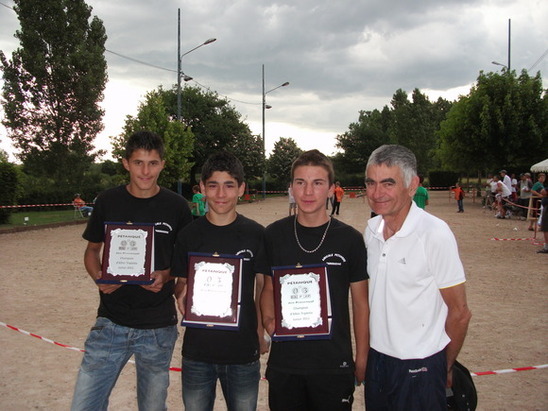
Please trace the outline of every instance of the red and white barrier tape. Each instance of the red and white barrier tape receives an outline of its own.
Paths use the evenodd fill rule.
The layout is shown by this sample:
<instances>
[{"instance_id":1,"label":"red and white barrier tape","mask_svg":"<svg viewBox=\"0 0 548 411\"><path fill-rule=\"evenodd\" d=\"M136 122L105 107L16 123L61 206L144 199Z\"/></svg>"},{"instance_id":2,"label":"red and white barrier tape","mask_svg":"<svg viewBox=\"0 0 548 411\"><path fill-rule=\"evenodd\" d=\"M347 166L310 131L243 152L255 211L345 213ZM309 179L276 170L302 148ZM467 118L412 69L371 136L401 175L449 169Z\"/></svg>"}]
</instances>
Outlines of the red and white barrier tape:
<instances>
[{"instance_id":1,"label":"red and white barrier tape","mask_svg":"<svg viewBox=\"0 0 548 411\"><path fill-rule=\"evenodd\" d=\"M472 376L496 375L511 373L522 371L526 371L539 369L548 368L548 364L544 364L542 365L532 366L526 367L522 367L492 371L488 371L471 373Z\"/></svg>"},{"instance_id":2,"label":"red and white barrier tape","mask_svg":"<svg viewBox=\"0 0 548 411\"><path fill-rule=\"evenodd\" d=\"M81 352L85 352L85 350L74 347L69 346L65 344L59 343L44 337L38 335L7 324L3 322L0 321L0 325L13 330L29 336L31 336L52 344L68 349L75 351Z\"/></svg>"},{"instance_id":3,"label":"red and white barrier tape","mask_svg":"<svg viewBox=\"0 0 548 411\"><path fill-rule=\"evenodd\" d=\"M40 207L61 206L73 206L76 204L70 203L55 203L53 204L45 204L25 205L14 205L0 206L0 210L2 208L25 208ZM93 203L84 203L87 205L93 205Z\"/></svg>"},{"instance_id":4,"label":"red and white barrier tape","mask_svg":"<svg viewBox=\"0 0 548 411\"><path fill-rule=\"evenodd\" d=\"M535 239L533 238L492 238L489 240L500 241L535 241Z\"/></svg>"},{"instance_id":5,"label":"red and white barrier tape","mask_svg":"<svg viewBox=\"0 0 548 411\"><path fill-rule=\"evenodd\" d=\"M24 334L30 336L37 338L41 340L58 346L64 348L75 351L81 352L85 352L85 350L60 343L27 331L21 329L17 327L12 326L0 321L0 325L10 329ZM500 374L504 374L522 371L536 370L539 369L548 368L548 364L539 365L526 367L521 367L509 369L505 369L492 371L487 371L471 373L472 376L495 375ZM170 371L180 372L183 370L179 367L170 367ZM130 361L128 362L134 363L134 361Z\"/></svg>"}]
</instances>

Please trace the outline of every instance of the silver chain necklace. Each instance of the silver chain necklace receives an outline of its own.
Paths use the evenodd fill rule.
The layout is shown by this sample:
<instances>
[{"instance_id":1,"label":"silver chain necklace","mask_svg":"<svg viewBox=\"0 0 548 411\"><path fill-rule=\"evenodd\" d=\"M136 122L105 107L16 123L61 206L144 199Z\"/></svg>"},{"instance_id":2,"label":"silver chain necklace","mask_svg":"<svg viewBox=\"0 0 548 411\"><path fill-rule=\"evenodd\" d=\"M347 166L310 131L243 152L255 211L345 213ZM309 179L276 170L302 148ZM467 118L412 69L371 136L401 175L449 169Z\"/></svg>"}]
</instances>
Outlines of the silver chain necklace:
<instances>
[{"instance_id":1,"label":"silver chain necklace","mask_svg":"<svg viewBox=\"0 0 548 411\"><path fill-rule=\"evenodd\" d=\"M295 216L294 223L294 232L295 238L299 247L301 248L301 250L307 253L311 254L317 251L322 245L325 239L332 220L331 216L330 218L329 218L327 226L324 232L320 242L317 247L312 250L308 250L303 247L300 242L298 237L297 230L297 216Z\"/></svg>"}]
</instances>

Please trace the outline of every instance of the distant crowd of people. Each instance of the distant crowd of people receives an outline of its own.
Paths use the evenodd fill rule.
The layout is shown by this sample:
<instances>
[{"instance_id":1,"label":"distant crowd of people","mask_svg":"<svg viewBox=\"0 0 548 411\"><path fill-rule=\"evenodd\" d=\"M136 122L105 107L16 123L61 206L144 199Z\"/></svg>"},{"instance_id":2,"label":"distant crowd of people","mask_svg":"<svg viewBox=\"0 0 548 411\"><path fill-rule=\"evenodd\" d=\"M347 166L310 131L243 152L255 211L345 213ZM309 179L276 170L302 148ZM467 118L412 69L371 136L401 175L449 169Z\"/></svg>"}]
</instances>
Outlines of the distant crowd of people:
<instances>
[{"instance_id":1,"label":"distant crowd of people","mask_svg":"<svg viewBox=\"0 0 548 411\"><path fill-rule=\"evenodd\" d=\"M501 219L506 219L515 216L523 220L529 220L528 231L535 231L535 226L544 233L544 247L537 252L541 253L548 253L548 217L545 216L548 209L548 186L546 180L546 175L543 171L536 175L537 182L533 182L531 174L528 171L519 175L519 182L514 173L509 176L506 170L501 170L498 174L490 175L487 181L483 207L492 209L496 211L495 217Z\"/></svg>"}]
</instances>

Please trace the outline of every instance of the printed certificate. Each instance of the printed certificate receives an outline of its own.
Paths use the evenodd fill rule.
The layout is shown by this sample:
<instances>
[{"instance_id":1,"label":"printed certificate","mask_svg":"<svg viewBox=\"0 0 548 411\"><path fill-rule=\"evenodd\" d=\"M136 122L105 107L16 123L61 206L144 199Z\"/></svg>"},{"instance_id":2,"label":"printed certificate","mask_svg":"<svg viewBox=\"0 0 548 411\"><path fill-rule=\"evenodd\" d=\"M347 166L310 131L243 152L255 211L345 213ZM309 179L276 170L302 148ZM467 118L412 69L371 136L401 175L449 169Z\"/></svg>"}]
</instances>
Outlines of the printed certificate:
<instances>
[{"instance_id":1,"label":"printed certificate","mask_svg":"<svg viewBox=\"0 0 548 411\"><path fill-rule=\"evenodd\" d=\"M227 255L195 253L189 253L188 264L187 293L186 297L185 314L182 324L189 327L214 328L237 330L239 325L241 294L241 276L243 257L232 255Z\"/></svg>"},{"instance_id":2,"label":"printed certificate","mask_svg":"<svg viewBox=\"0 0 548 411\"><path fill-rule=\"evenodd\" d=\"M151 223L105 223L105 237L102 264L102 277L96 281L97 283L126 284L151 284L153 281L150 276L151 272L154 271L154 225Z\"/></svg>"},{"instance_id":3,"label":"printed certificate","mask_svg":"<svg viewBox=\"0 0 548 411\"><path fill-rule=\"evenodd\" d=\"M273 277L274 300L275 308L275 332L271 339L275 340L316 339L330 339L332 316L326 264L321 265L273 267L272 271Z\"/></svg>"}]
</instances>

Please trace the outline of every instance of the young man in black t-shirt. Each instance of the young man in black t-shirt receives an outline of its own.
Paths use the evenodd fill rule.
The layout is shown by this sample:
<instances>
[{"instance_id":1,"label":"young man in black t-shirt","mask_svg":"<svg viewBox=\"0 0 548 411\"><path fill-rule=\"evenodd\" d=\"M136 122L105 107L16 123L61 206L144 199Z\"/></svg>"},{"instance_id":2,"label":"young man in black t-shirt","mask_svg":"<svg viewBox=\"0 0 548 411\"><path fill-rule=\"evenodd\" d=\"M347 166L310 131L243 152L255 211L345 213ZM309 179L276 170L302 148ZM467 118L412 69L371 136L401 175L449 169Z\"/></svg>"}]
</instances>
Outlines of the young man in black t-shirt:
<instances>
[{"instance_id":1,"label":"young man in black t-shirt","mask_svg":"<svg viewBox=\"0 0 548 411\"><path fill-rule=\"evenodd\" d=\"M213 410L217 379L221 384L228 410L255 410L257 405L258 389L260 378L260 354L266 351L262 325L258 324L258 306L255 302L254 293L256 283L262 288L263 274L269 271L264 246L264 227L236 212L237 199L244 194L245 188L243 167L238 159L230 153L220 152L209 157L202 169L200 186L210 209L205 216L198 218L180 232L177 239L172 267L172 275L178 276L176 293L179 309L184 316L187 291L189 252L211 255L216 254L242 257L240 313L238 327L230 330L214 327L204 328L186 327L183 344L182 386L184 407L187 411L198 410Z\"/></svg>"},{"instance_id":2,"label":"young man in black t-shirt","mask_svg":"<svg viewBox=\"0 0 548 411\"><path fill-rule=\"evenodd\" d=\"M355 383L361 383L364 379L368 349L368 288L366 268L366 253L363 238L357 230L326 214L325 203L334 190L334 174L331 161L316 149L300 154L293 164L291 172L291 186L298 208L298 215L287 217L268 226L266 230L266 247L271 267L284 266L327 264L327 273L332 313L332 329L330 339L312 340L279 341L272 344L266 375L269 383L269 405L271 410L351 410ZM274 299L272 277L266 276L261 301L263 324L271 336L275 328ZM349 289L352 297L352 316L356 347L355 357L353 359L348 301Z\"/></svg>"},{"instance_id":3,"label":"young man in black t-shirt","mask_svg":"<svg viewBox=\"0 0 548 411\"><path fill-rule=\"evenodd\" d=\"M174 279L169 275L173 247L177 232L191 221L190 210L184 198L157 185L158 178L164 166L164 146L160 137L154 133L144 131L133 134L128 140L123 165L129 173L129 184L107 190L99 195L83 236L88 242L83 261L92 280L100 279L102 270L101 253L105 239L105 222L126 222L154 224L154 270L151 274L154 283L147 285L98 284L100 299L97 319L85 343L85 352L77 379L71 410L106 410L110 393L120 373L130 357L134 354L137 373L137 395L139 410L164 409L169 385L169 368L177 335L177 316L174 299Z\"/></svg>"}]
</instances>

